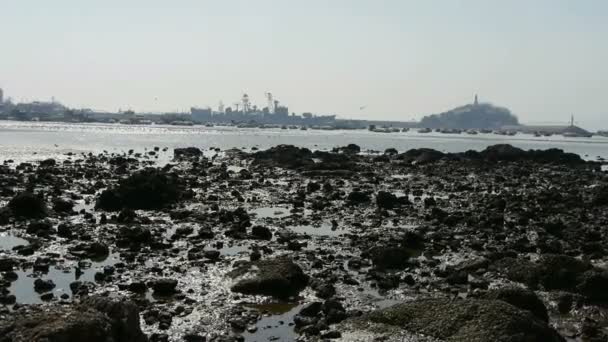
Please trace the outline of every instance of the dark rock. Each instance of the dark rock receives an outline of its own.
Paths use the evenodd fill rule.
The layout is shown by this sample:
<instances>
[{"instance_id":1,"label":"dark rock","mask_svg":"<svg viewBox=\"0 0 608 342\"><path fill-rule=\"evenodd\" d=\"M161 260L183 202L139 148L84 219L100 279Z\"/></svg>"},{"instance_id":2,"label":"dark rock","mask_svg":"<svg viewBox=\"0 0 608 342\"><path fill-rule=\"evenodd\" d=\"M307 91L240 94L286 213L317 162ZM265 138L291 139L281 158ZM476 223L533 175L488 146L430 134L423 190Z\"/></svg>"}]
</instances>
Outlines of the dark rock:
<instances>
[{"instance_id":1,"label":"dark rock","mask_svg":"<svg viewBox=\"0 0 608 342\"><path fill-rule=\"evenodd\" d=\"M56 286L53 281L49 279L49 280L36 279L34 282L34 290L39 293L47 292L53 290Z\"/></svg>"},{"instance_id":2,"label":"dark rock","mask_svg":"<svg viewBox=\"0 0 608 342\"><path fill-rule=\"evenodd\" d=\"M43 198L39 195L35 195L29 192L22 192L17 195L11 199L8 205L14 215L18 217L29 218L33 219L36 218L43 218L47 215L47 211L46 204Z\"/></svg>"},{"instance_id":3,"label":"dark rock","mask_svg":"<svg viewBox=\"0 0 608 342\"><path fill-rule=\"evenodd\" d=\"M178 284L178 280L165 278L164 279L160 279L156 280L152 283L152 288L154 292L155 295L166 296L172 295L172 294L176 293L176 288Z\"/></svg>"},{"instance_id":4,"label":"dark rock","mask_svg":"<svg viewBox=\"0 0 608 342\"><path fill-rule=\"evenodd\" d=\"M255 239L266 240L271 240L273 235L271 230L267 227L261 226L257 225L259 226L253 226L252 229L252 235Z\"/></svg>"},{"instance_id":5,"label":"dark rock","mask_svg":"<svg viewBox=\"0 0 608 342\"><path fill-rule=\"evenodd\" d=\"M29 234L40 236L47 236L51 235L53 231L53 227L50 221L49 221L43 220L45 221L35 221L30 223L25 231Z\"/></svg>"},{"instance_id":6,"label":"dark rock","mask_svg":"<svg viewBox=\"0 0 608 342\"><path fill-rule=\"evenodd\" d=\"M174 158L178 159L181 158L197 158L203 155L203 153L199 148L193 147L187 147L185 148L175 148L174 151Z\"/></svg>"},{"instance_id":7,"label":"dark rock","mask_svg":"<svg viewBox=\"0 0 608 342\"><path fill-rule=\"evenodd\" d=\"M408 250L402 247L398 246L377 246L370 249L367 253L371 259L375 267L381 269L402 269L406 267L411 254Z\"/></svg>"},{"instance_id":8,"label":"dark rock","mask_svg":"<svg viewBox=\"0 0 608 342\"><path fill-rule=\"evenodd\" d=\"M292 145L279 145L266 150L257 152L253 154L254 164L262 164L276 166L285 168L296 169L313 165L312 153L309 149L296 147Z\"/></svg>"},{"instance_id":9,"label":"dark rock","mask_svg":"<svg viewBox=\"0 0 608 342\"><path fill-rule=\"evenodd\" d=\"M316 317L322 309L323 305L321 302L312 302L303 306L298 314L302 316L309 317Z\"/></svg>"},{"instance_id":10,"label":"dark rock","mask_svg":"<svg viewBox=\"0 0 608 342\"><path fill-rule=\"evenodd\" d=\"M231 291L236 292L254 295L265 295L283 298L298 294L308 284L308 278L299 266L286 257L281 257L273 259L261 260L254 262L247 262L237 268L230 273L231 277L237 279L236 283L232 286Z\"/></svg>"},{"instance_id":11,"label":"dark rock","mask_svg":"<svg viewBox=\"0 0 608 342\"><path fill-rule=\"evenodd\" d=\"M544 322L548 322L549 317L548 316L547 310L543 302L538 298L534 292L526 289L515 287L509 287L496 290L493 290L487 293L485 297L487 299L501 300L521 309L529 311Z\"/></svg>"},{"instance_id":12,"label":"dark rock","mask_svg":"<svg viewBox=\"0 0 608 342\"><path fill-rule=\"evenodd\" d=\"M408 197L398 197L391 193L383 191L379 191L376 196L376 203L379 208L386 209L392 209L398 206L409 203Z\"/></svg>"},{"instance_id":13,"label":"dark rock","mask_svg":"<svg viewBox=\"0 0 608 342\"><path fill-rule=\"evenodd\" d=\"M58 199L53 200L53 210L56 212L65 213L69 213L73 211L74 204L72 201L60 198L56 198Z\"/></svg>"},{"instance_id":14,"label":"dark rock","mask_svg":"<svg viewBox=\"0 0 608 342\"><path fill-rule=\"evenodd\" d=\"M488 341L519 342L539 341L550 342L563 342L564 340L559 334L545 323L527 311L521 310L503 301L495 300L476 300L470 299L453 301L445 299L419 299L412 302L400 304L374 312L364 317L364 321L395 326L413 333L421 334L452 342L484 342Z\"/></svg>"},{"instance_id":15,"label":"dark rock","mask_svg":"<svg viewBox=\"0 0 608 342\"><path fill-rule=\"evenodd\" d=\"M162 208L179 200L182 190L178 177L158 169L148 168L137 172L125 179L119 182L119 186L104 190L96 202L96 208L109 211L117 211L124 208L149 210Z\"/></svg>"},{"instance_id":16,"label":"dark rock","mask_svg":"<svg viewBox=\"0 0 608 342\"><path fill-rule=\"evenodd\" d=\"M582 295L593 301L608 301L608 271L590 270L580 275L577 280L576 291Z\"/></svg>"},{"instance_id":17,"label":"dark rock","mask_svg":"<svg viewBox=\"0 0 608 342\"><path fill-rule=\"evenodd\" d=\"M350 205L357 205L361 204L368 203L371 201L370 196L366 193L359 191L353 191L348 195L347 199L347 203Z\"/></svg>"}]
</instances>

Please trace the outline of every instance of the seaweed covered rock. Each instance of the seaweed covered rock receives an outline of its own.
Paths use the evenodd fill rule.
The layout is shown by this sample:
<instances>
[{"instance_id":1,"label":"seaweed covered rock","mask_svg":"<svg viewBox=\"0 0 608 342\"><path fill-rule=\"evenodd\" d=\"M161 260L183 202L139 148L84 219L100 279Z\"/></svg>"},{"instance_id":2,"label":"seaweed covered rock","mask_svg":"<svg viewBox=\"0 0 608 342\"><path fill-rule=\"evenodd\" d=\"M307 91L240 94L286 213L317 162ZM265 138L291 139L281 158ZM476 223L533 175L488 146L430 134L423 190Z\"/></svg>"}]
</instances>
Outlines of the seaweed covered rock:
<instances>
[{"instance_id":1,"label":"seaweed covered rock","mask_svg":"<svg viewBox=\"0 0 608 342\"><path fill-rule=\"evenodd\" d=\"M312 153L309 149L296 147L292 145L279 145L266 150L257 152L253 154L254 164L260 164L292 169L297 169L315 164L312 158Z\"/></svg>"},{"instance_id":2,"label":"seaweed covered rock","mask_svg":"<svg viewBox=\"0 0 608 342\"><path fill-rule=\"evenodd\" d=\"M96 208L109 211L118 211L124 208L149 210L156 209L160 209L178 201L181 197L182 191L181 185L177 176L154 168L148 168L137 172L119 182L118 186L107 189L101 193L96 204Z\"/></svg>"},{"instance_id":3,"label":"seaweed covered rock","mask_svg":"<svg viewBox=\"0 0 608 342\"><path fill-rule=\"evenodd\" d=\"M540 286L548 290L574 290L579 282L579 278L587 271L592 269L592 266L587 262L566 255L546 254L541 256L537 262L533 262L526 260L507 258L500 260L492 266L503 273L511 280L523 283L532 288L536 288Z\"/></svg>"},{"instance_id":4,"label":"seaweed covered rock","mask_svg":"<svg viewBox=\"0 0 608 342\"><path fill-rule=\"evenodd\" d=\"M533 291L522 288L514 287L507 287L494 290L488 292L484 298L487 299L501 300L510 304L523 310L528 310L538 318L545 322L548 322L548 315L546 306L544 304Z\"/></svg>"},{"instance_id":5,"label":"seaweed covered rock","mask_svg":"<svg viewBox=\"0 0 608 342\"><path fill-rule=\"evenodd\" d=\"M529 160L541 163L571 164L584 163L584 160L579 155L572 153L567 153L560 149L534 150L526 151L508 144L499 144L488 147L479 153L482 158L488 161L512 161Z\"/></svg>"},{"instance_id":6,"label":"seaweed covered rock","mask_svg":"<svg viewBox=\"0 0 608 342\"><path fill-rule=\"evenodd\" d=\"M561 342L565 341L559 334L545 323L527 311L521 310L501 300L485 300L473 299L459 300L437 299L420 299L412 302L404 303L373 312L359 319L368 322L397 327L412 333L429 336L449 342L485 342L489 341L510 342L527 342L532 341Z\"/></svg>"},{"instance_id":7,"label":"seaweed covered rock","mask_svg":"<svg viewBox=\"0 0 608 342\"><path fill-rule=\"evenodd\" d=\"M51 341L74 342L84 341L91 342L146 342L147 338L140 328L138 308L133 303L112 300L99 297L93 297L80 304L74 304L70 306L55 305L44 307L25 307L16 311L5 320L0 320L0 341L5 342L46 342Z\"/></svg>"},{"instance_id":8,"label":"seaweed covered rock","mask_svg":"<svg viewBox=\"0 0 608 342\"><path fill-rule=\"evenodd\" d=\"M237 281L230 289L234 292L253 295L265 295L280 298L285 298L297 294L308 285L308 277L297 264L287 257L277 257L279 258L269 259L243 263L237 266L229 275Z\"/></svg>"},{"instance_id":9,"label":"seaweed covered rock","mask_svg":"<svg viewBox=\"0 0 608 342\"><path fill-rule=\"evenodd\" d=\"M22 192L13 197L8 204L8 207L13 215L17 217L24 218L43 218L47 216L47 208L44 199L41 195L37 195L30 192Z\"/></svg>"}]
</instances>

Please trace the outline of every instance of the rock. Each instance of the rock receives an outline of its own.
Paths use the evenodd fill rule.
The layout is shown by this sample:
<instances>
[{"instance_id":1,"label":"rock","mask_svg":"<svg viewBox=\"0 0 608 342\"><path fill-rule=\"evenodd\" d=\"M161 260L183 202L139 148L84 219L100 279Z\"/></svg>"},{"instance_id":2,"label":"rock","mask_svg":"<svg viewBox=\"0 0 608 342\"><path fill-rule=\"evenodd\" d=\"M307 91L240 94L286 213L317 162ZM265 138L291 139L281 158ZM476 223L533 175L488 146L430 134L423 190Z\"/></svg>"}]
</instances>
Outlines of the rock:
<instances>
[{"instance_id":1,"label":"rock","mask_svg":"<svg viewBox=\"0 0 608 342\"><path fill-rule=\"evenodd\" d=\"M409 203L408 197L398 197L391 193L383 191L379 191L376 196L376 203L379 208L386 209L392 209L398 206Z\"/></svg>"},{"instance_id":2,"label":"rock","mask_svg":"<svg viewBox=\"0 0 608 342\"><path fill-rule=\"evenodd\" d=\"M352 205L356 205L368 203L371 201L370 196L366 193L359 191L353 191L348 195L347 200L347 204Z\"/></svg>"},{"instance_id":3,"label":"rock","mask_svg":"<svg viewBox=\"0 0 608 342\"><path fill-rule=\"evenodd\" d=\"M592 200L592 204L596 206L603 206L608 205L608 185L601 185L603 186L599 186L593 191Z\"/></svg>"},{"instance_id":4,"label":"rock","mask_svg":"<svg viewBox=\"0 0 608 342\"><path fill-rule=\"evenodd\" d=\"M255 239L264 240L271 240L273 235L271 230L267 227L261 226L257 225L259 226L254 226L253 225L251 234Z\"/></svg>"},{"instance_id":5,"label":"rock","mask_svg":"<svg viewBox=\"0 0 608 342\"><path fill-rule=\"evenodd\" d=\"M496 144L498 145L489 146L479 154L485 159L491 161L512 161L524 159L526 156L526 152L519 148L514 147L508 144Z\"/></svg>"},{"instance_id":6,"label":"rock","mask_svg":"<svg viewBox=\"0 0 608 342\"><path fill-rule=\"evenodd\" d=\"M319 302L312 302L303 306L298 314L301 316L308 317L316 317L321 311L323 307L323 303Z\"/></svg>"},{"instance_id":7,"label":"rock","mask_svg":"<svg viewBox=\"0 0 608 342\"><path fill-rule=\"evenodd\" d=\"M118 211L124 208L149 210L156 209L160 209L178 201L181 195L182 190L178 176L170 174L159 169L147 168L133 174L129 177L120 181L118 186L104 190L99 197L96 204L96 208L109 211Z\"/></svg>"},{"instance_id":8,"label":"rock","mask_svg":"<svg viewBox=\"0 0 608 342\"><path fill-rule=\"evenodd\" d=\"M176 293L176 288L178 284L178 280L165 278L164 279L160 279L156 280L152 283L152 288L154 292L155 295L166 296L172 295L172 294Z\"/></svg>"},{"instance_id":9,"label":"rock","mask_svg":"<svg viewBox=\"0 0 608 342\"><path fill-rule=\"evenodd\" d=\"M335 148L334 147L333 152L341 152L347 154L357 154L361 152L361 149L358 145L354 144L351 143L346 146Z\"/></svg>"},{"instance_id":10,"label":"rock","mask_svg":"<svg viewBox=\"0 0 608 342\"><path fill-rule=\"evenodd\" d=\"M269 165L292 169L297 169L313 165L312 153L309 149L296 147L292 145L279 145L266 150L257 152L253 154L254 164L260 164Z\"/></svg>"},{"instance_id":11,"label":"rock","mask_svg":"<svg viewBox=\"0 0 608 342\"><path fill-rule=\"evenodd\" d=\"M175 159L186 158L197 158L203 155L203 153L199 148L193 147L187 147L185 148L175 148L174 151L174 157Z\"/></svg>"},{"instance_id":12,"label":"rock","mask_svg":"<svg viewBox=\"0 0 608 342\"><path fill-rule=\"evenodd\" d=\"M26 230L27 233L30 234L38 236L48 236L52 234L53 232L53 227L50 221L49 221L43 220L45 221L37 221L31 222L28 226Z\"/></svg>"},{"instance_id":13,"label":"rock","mask_svg":"<svg viewBox=\"0 0 608 342\"><path fill-rule=\"evenodd\" d=\"M526 289L515 287L508 287L495 290L489 291L484 298L496 300L501 300L521 309L529 311L544 322L548 322L549 319L546 307L534 292Z\"/></svg>"},{"instance_id":14,"label":"rock","mask_svg":"<svg viewBox=\"0 0 608 342\"><path fill-rule=\"evenodd\" d=\"M471 299L461 300L433 299L419 299L414 301L397 305L370 313L361 319L365 321L390 326L395 326L413 333L426 335L449 342L484 342L488 341L517 342L542 341L547 342L561 342L565 341L559 334L545 323L527 311L521 310L503 301Z\"/></svg>"},{"instance_id":15,"label":"rock","mask_svg":"<svg viewBox=\"0 0 608 342\"><path fill-rule=\"evenodd\" d=\"M132 282L128 285L128 289L130 292L137 293L144 293L147 291L147 287L145 283L140 281L134 281L136 282Z\"/></svg>"},{"instance_id":16,"label":"rock","mask_svg":"<svg viewBox=\"0 0 608 342\"><path fill-rule=\"evenodd\" d=\"M5 258L0 258L0 272L8 272L12 271L14 267L18 265L18 263L16 260L9 258L3 257Z\"/></svg>"},{"instance_id":17,"label":"rock","mask_svg":"<svg viewBox=\"0 0 608 342\"><path fill-rule=\"evenodd\" d=\"M308 283L308 276L304 274L301 268L287 257L278 257L278 258L247 262L230 272L230 276L237 281L230 289L234 292L253 295L264 295L285 298L293 295L297 295Z\"/></svg>"},{"instance_id":18,"label":"rock","mask_svg":"<svg viewBox=\"0 0 608 342\"><path fill-rule=\"evenodd\" d=\"M530 287L535 288L542 285L546 290L574 290L578 283L578 279L586 271L591 270L592 266L587 262L566 255L544 254L539 258L538 262L534 263L526 260L507 258L500 260L492 266L505 274L511 280L524 283Z\"/></svg>"},{"instance_id":19,"label":"rock","mask_svg":"<svg viewBox=\"0 0 608 342\"><path fill-rule=\"evenodd\" d=\"M404 153L397 156L397 159L404 160L412 163L421 164L425 164L437 162L445 156L442 152L427 148L423 148L419 149L413 149L409 150Z\"/></svg>"},{"instance_id":20,"label":"rock","mask_svg":"<svg viewBox=\"0 0 608 342\"><path fill-rule=\"evenodd\" d=\"M17 195L11 199L8 205L14 215L18 217L34 219L37 218L42 218L46 217L47 213L47 208L44 199L39 195L35 195L29 192L22 192Z\"/></svg>"},{"instance_id":21,"label":"rock","mask_svg":"<svg viewBox=\"0 0 608 342\"><path fill-rule=\"evenodd\" d=\"M408 265L408 261L410 257L410 252L406 249L402 247L398 246L377 246L370 249L367 253L371 259L375 267L379 269L403 269Z\"/></svg>"},{"instance_id":22,"label":"rock","mask_svg":"<svg viewBox=\"0 0 608 342\"><path fill-rule=\"evenodd\" d=\"M56 161L54 159L50 158L48 159L42 160L39 165L44 168L47 167L52 167L56 165Z\"/></svg>"},{"instance_id":23,"label":"rock","mask_svg":"<svg viewBox=\"0 0 608 342\"><path fill-rule=\"evenodd\" d=\"M64 213L69 213L73 211L74 204L72 201L60 198L56 198L58 199L53 200L53 209L55 212Z\"/></svg>"},{"instance_id":24,"label":"rock","mask_svg":"<svg viewBox=\"0 0 608 342\"><path fill-rule=\"evenodd\" d=\"M580 275L577 280L576 291L582 295L593 301L608 301L608 271L593 270L589 270Z\"/></svg>"},{"instance_id":25,"label":"rock","mask_svg":"<svg viewBox=\"0 0 608 342\"><path fill-rule=\"evenodd\" d=\"M398 154L398 153L397 149L393 148L387 148L386 150L385 148L384 154L386 155L393 156Z\"/></svg>"},{"instance_id":26,"label":"rock","mask_svg":"<svg viewBox=\"0 0 608 342\"><path fill-rule=\"evenodd\" d=\"M49 279L49 280L36 279L34 282L34 290L39 293L47 292L53 290L56 286L53 281Z\"/></svg>"}]
</instances>

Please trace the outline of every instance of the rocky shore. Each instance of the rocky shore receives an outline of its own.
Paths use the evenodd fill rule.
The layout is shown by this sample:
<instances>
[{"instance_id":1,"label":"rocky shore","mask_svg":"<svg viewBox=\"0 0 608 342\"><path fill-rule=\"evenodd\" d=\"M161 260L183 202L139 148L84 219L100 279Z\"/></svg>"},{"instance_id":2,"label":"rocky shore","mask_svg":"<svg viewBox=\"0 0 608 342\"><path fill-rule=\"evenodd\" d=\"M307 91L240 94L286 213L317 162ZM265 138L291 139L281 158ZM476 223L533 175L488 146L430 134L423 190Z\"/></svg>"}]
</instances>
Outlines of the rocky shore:
<instances>
[{"instance_id":1,"label":"rocky shore","mask_svg":"<svg viewBox=\"0 0 608 342\"><path fill-rule=\"evenodd\" d=\"M365 151L354 144L320 152L283 144L267 150L182 148L171 151L158 147L123 154L67 155L63 159L17 164L7 160L0 168L0 342L43 341L88 341L92 342L149 341L447 341L451 342L608 341L608 175L601 165L559 150L525 151L506 145L494 145L481 152L444 153L430 149ZM172 162L162 166L157 160L172 155Z\"/></svg>"}]
</instances>

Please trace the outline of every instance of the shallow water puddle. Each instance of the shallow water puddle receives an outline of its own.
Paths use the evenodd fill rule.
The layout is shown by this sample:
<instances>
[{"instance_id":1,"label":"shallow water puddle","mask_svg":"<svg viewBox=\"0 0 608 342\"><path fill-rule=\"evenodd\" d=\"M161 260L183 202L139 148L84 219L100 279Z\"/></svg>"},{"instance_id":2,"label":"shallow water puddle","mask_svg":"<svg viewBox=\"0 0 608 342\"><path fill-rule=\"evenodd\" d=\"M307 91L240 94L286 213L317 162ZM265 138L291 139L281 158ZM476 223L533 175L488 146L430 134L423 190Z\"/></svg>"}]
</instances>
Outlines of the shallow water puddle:
<instances>
[{"instance_id":1,"label":"shallow water puddle","mask_svg":"<svg viewBox=\"0 0 608 342\"><path fill-rule=\"evenodd\" d=\"M298 335L294 332L293 317L300 311L303 305L295 303L274 303L272 304L266 304L252 305L249 307L257 309L261 313L266 313L255 325L257 329L255 332L244 332L242 336L245 338L245 341L294 341Z\"/></svg>"},{"instance_id":2,"label":"shallow water puddle","mask_svg":"<svg viewBox=\"0 0 608 342\"><path fill-rule=\"evenodd\" d=\"M28 241L22 238L17 237L13 235L8 232L0 232L0 250L12 250L14 247L22 245L29 245Z\"/></svg>"},{"instance_id":3,"label":"shallow water puddle","mask_svg":"<svg viewBox=\"0 0 608 342\"><path fill-rule=\"evenodd\" d=\"M112 254L103 261L90 261L91 267L81 269L81 274L77 277L76 272L77 261L69 261L61 265L50 266L48 273L38 272L34 272L33 268L21 269L14 272L18 274L18 279L11 283L9 290L11 294L15 295L18 304L36 304L43 303L39 295L51 292L58 298L63 294L67 294L72 298L72 293L70 289L70 284L75 281L88 282L95 283L95 273L103 271L104 266L112 265L119 262L119 254ZM34 289L34 281L39 278L45 280L52 280L56 286L52 290L38 293Z\"/></svg>"},{"instance_id":4,"label":"shallow water puddle","mask_svg":"<svg viewBox=\"0 0 608 342\"><path fill-rule=\"evenodd\" d=\"M263 207L251 210L252 213L256 215L256 217L261 219L266 218L282 218L290 215L290 212L288 208L284 207L280 207L278 206L274 207L270 206L272 207Z\"/></svg>"}]
</instances>

